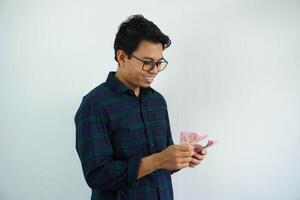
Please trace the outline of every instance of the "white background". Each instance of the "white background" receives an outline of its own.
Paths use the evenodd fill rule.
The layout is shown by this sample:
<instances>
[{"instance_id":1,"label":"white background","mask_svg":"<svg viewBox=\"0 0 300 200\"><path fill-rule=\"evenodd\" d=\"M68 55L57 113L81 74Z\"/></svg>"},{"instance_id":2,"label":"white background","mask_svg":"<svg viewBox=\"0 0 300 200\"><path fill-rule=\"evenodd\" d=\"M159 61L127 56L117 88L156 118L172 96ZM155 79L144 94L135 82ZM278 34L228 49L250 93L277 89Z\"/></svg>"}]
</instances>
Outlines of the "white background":
<instances>
[{"instance_id":1,"label":"white background","mask_svg":"<svg viewBox=\"0 0 300 200\"><path fill-rule=\"evenodd\" d=\"M104 1L38 0L34 1L0 0L0 87L1 91L0 118L0 200L76 200L89 199L91 191L84 180L79 159L75 150L75 133L74 116L83 96L106 79L108 72L116 70L117 65L114 59L113 44L118 25L129 16L133 14L141 14L158 25L163 32L171 37L173 44L163 54L170 64L155 80L152 87L163 94L167 100L174 141L179 142L179 130L206 132L211 138L219 140L219 144L212 147L201 165L193 169L189 168L172 175L175 199L228 200L266 200L300 200L300 104L300 56L300 26L299 1L270 1L266 0L244 1L233 0L225 1Z\"/></svg>"}]
</instances>

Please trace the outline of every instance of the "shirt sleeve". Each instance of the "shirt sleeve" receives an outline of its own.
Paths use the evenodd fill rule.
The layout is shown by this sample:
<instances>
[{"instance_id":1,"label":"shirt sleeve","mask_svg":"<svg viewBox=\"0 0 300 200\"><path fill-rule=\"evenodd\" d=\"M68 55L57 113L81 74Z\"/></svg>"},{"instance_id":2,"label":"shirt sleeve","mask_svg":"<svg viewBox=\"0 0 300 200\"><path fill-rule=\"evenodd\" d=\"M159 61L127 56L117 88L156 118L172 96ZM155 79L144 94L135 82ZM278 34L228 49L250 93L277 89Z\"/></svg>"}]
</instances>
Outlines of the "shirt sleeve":
<instances>
[{"instance_id":1,"label":"shirt sleeve","mask_svg":"<svg viewBox=\"0 0 300 200\"><path fill-rule=\"evenodd\" d=\"M92 103L84 103L83 100L75 116L76 136L76 150L79 156L81 163L85 179L90 188L111 191L119 190L132 187L135 183L137 178L141 157L135 157L128 160L114 160L113 157L114 150L110 138L110 134L109 119L107 114L103 107Z\"/></svg>"}]
</instances>

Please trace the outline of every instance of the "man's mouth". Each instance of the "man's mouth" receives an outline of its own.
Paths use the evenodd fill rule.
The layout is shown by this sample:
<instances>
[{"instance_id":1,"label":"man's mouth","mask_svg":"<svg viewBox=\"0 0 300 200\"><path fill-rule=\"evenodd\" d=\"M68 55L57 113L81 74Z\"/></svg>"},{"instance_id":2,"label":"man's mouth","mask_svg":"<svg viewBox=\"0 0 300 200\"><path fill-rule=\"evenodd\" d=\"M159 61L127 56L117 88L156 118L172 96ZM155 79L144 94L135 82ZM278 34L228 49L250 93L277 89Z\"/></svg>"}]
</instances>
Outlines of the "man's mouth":
<instances>
[{"instance_id":1,"label":"man's mouth","mask_svg":"<svg viewBox=\"0 0 300 200\"><path fill-rule=\"evenodd\" d=\"M144 76L143 74L143 79L146 80L147 83L151 83L153 81L154 77L148 76Z\"/></svg>"}]
</instances>

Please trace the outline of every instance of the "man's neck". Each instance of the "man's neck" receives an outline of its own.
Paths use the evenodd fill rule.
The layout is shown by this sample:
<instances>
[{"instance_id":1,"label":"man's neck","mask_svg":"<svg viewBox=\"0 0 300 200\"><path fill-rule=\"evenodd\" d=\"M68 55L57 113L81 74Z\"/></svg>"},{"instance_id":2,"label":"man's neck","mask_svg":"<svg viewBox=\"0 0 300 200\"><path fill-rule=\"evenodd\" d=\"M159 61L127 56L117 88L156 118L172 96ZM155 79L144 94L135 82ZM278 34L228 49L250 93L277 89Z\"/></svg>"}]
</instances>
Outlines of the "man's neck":
<instances>
[{"instance_id":1,"label":"man's neck","mask_svg":"<svg viewBox=\"0 0 300 200\"><path fill-rule=\"evenodd\" d=\"M118 79L119 80L124 84L130 89L134 91L135 95L138 97L140 93L140 87L135 87L133 86L124 79L122 75L118 70L115 75L116 79L117 77Z\"/></svg>"}]
</instances>

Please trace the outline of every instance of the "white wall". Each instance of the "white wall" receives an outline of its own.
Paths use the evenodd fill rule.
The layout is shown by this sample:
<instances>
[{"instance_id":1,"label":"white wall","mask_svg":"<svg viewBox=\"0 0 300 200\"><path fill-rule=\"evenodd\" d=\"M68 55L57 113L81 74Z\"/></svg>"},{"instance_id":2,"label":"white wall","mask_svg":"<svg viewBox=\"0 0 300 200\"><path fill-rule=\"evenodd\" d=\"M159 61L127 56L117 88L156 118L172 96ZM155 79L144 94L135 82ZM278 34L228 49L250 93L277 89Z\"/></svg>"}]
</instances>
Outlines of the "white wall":
<instances>
[{"instance_id":1,"label":"white wall","mask_svg":"<svg viewBox=\"0 0 300 200\"><path fill-rule=\"evenodd\" d=\"M300 50L300 2L287 0L277 1L258 0L254 1L157 1L74 1L66 0L54 1L46 0L42 1L0 0L0 76L1 80L0 129L0 200L22 199L27 200L75 200L90 199L90 190L84 180L79 160L75 150L75 128L73 118L83 95L105 80L109 71L117 69L113 57L113 42L118 25L130 15L140 13L157 24L174 42L165 54L170 66L156 79L152 86L163 94L167 100L174 139L177 143L179 130L205 131L213 138L219 139L220 143L211 148L208 155L201 165L193 169L184 169L173 176L175 199L231 200L264 199L293 200L300 199L300 146L300 80Z\"/></svg>"}]
</instances>

